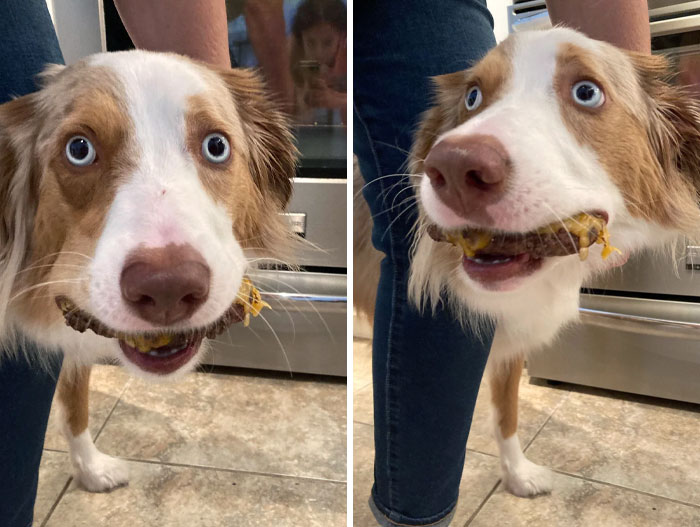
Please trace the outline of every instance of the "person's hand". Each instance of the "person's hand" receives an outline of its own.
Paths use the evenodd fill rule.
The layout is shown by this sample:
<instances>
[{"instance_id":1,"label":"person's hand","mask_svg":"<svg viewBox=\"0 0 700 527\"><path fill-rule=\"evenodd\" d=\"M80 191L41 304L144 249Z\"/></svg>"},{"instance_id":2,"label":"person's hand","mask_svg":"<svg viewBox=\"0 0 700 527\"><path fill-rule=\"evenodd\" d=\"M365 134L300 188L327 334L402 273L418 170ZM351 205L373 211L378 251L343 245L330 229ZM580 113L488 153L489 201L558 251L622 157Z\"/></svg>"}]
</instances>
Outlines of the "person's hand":
<instances>
[{"instance_id":1,"label":"person's hand","mask_svg":"<svg viewBox=\"0 0 700 527\"><path fill-rule=\"evenodd\" d=\"M332 69L331 70L331 74L337 77L347 77L347 39L344 33L342 37L339 41L339 44L336 51Z\"/></svg>"},{"instance_id":2,"label":"person's hand","mask_svg":"<svg viewBox=\"0 0 700 527\"><path fill-rule=\"evenodd\" d=\"M309 82L309 89L304 98L304 101L308 106L316 108L344 108L347 95L337 91L328 86L327 81L321 77L316 77Z\"/></svg>"}]
</instances>

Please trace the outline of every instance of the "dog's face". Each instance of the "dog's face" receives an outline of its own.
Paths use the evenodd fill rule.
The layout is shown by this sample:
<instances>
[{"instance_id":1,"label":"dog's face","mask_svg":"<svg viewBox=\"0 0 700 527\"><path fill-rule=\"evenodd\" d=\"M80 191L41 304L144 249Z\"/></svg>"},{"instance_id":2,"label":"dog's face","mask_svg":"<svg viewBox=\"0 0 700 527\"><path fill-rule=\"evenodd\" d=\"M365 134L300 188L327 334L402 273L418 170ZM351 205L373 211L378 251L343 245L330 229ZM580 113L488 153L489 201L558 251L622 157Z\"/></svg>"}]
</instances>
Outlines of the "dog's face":
<instances>
[{"instance_id":1,"label":"dog's face","mask_svg":"<svg viewBox=\"0 0 700 527\"><path fill-rule=\"evenodd\" d=\"M5 209L0 228L0 271L4 285L15 277L9 300L9 313L27 333L58 332L62 317L54 299L64 297L78 311L120 334L137 336L144 333L170 335L169 343L144 353L130 339L111 339L113 354L137 373L167 375L194 367L202 338L186 336L216 324L232 307L251 257L275 254L284 244L289 232L278 217L290 197L296 154L285 119L271 104L257 75L247 71L218 71L179 56L138 51L96 55L76 65L47 73L43 90L0 106L0 201ZM14 265L18 274L9 277Z\"/></svg>"},{"instance_id":2,"label":"dog's face","mask_svg":"<svg viewBox=\"0 0 700 527\"><path fill-rule=\"evenodd\" d=\"M435 238L460 231L473 236L493 243L471 255L444 243L435 243L425 234L418 243L418 250L434 256L420 256L414 273L423 281L432 268L451 275L451 281L487 297L519 290L547 276L557 266L571 266L579 277L606 267L595 244L584 262L576 254L585 244L571 234L584 217L608 226L611 244L620 248L624 255L640 247L666 243L678 232L695 233L700 225L697 197L700 144L697 105L668 82L665 59L628 53L564 28L513 35L469 70L436 78L437 104L425 115L412 152L415 172L423 174L418 188L423 222Z\"/></svg>"}]
</instances>

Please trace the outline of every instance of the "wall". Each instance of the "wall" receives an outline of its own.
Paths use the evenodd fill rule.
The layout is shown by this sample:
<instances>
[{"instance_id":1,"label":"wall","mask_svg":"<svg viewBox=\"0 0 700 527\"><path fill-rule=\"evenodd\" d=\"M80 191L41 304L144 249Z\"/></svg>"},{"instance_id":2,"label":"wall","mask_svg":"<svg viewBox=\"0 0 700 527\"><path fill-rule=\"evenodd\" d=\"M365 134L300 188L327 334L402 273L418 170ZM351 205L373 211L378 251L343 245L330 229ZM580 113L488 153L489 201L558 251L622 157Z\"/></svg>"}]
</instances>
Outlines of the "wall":
<instances>
[{"instance_id":1,"label":"wall","mask_svg":"<svg viewBox=\"0 0 700 527\"><path fill-rule=\"evenodd\" d=\"M487 0L487 5L494 19L494 31L497 42L500 42L508 36L508 27L507 6L512 5L512 0Z\"/></svg>"},{"instance_id":2,"label":"wall","mask_svg":"<svg viewBox=\"0 0 700 527\"><path fill-rule=\"evenodd\" d=\"M100 18L101 0L46 0L50 12L54 23L66 64L70 64L87 55L102 51L103 47Z\"/></svg>"}]
</instances>

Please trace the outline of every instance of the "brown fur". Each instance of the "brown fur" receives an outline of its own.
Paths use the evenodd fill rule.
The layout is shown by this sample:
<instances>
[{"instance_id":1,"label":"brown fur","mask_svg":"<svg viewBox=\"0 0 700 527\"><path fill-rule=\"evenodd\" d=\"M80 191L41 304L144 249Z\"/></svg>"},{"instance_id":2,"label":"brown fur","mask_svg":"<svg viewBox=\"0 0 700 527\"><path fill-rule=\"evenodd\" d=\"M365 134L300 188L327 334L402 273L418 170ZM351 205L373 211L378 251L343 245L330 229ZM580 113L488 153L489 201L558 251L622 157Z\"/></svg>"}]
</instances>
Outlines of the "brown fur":
<instances>
[{"instance_id":1,"label":"brown fur","mask_svg":"<svg viewBox=\"0 0 700 527\"><path fill-rule=\"evenodd\" d=\"M57 388L57 396L63 407L64 418L73 437L80 435L87 429L88 423L89 382L91 370L91 366L85 366L81 367L73 368L66 367L62 368L59 378Z\"/></svg>"},{"instance_id":2,"label":"brown fur","mask_svg":"<svg viewBox=\"0 0 700 527\"><path fill-rule=\"evenodd\" d=\"M668 83L669 69L664 58L629 53L644 94L641 101L627 102L635 94L624 92L615 81L621 72L610 71L611 66L596 60L586 51L572 44L565 44L559 51L555 76L555 87L561 102L562 118L582 145L589 145L597 154L602 164L622 191L632 214L668 227L689 231L697 230L698 211L695 186L700 168L700 132L697 125L698 105L686 95L682 89ZM605 101L601 107L590 109L579 106L572 101L571 90L573 84L582 79L589 79L597 83L604 91Z\"/></svg>"},{"instance_id":3,"label":"brown fur","mask_svg":"<svg viewBox=\"0 0 700 527\"><path fill-rule=\"evenodd\" d=\"M239 138L233 137L234 142L248 141L244 159L255 187L250 187L239 179L240 189L246 197L245 207L235 212L239 215L235 223L237 236L243 247L258 248L268 255L284 256L295 239L289 237L289 231L278 212L283 211L292 195L292 180L296 173L297 150L290 129L288 119L271 97L258 73L253 70L235 69L231 70L216 70L234 99L240 119L243 137ZM233 210L231 198L229 204Z\"/></svg>"},{"instance_id":4,"label":"brown fur","mask_svg":"<svg viewBox=\"0 0 700 527\"><path fill-rule=\"evenodd\" d=\"M510 75L510 44L506 43L493 49L478 63L471 69L434 77L435 95L434 105L422 115L420 127L416 132L410 158L411 173L423 173L422 164L437 138L442 134L475 116L499 99ZM466 109L464 98L472 87L477 85L481 87L484 99L478 108L470 112Z\"/></svg>"},{"instance_id":5,"label":"brown fur","mask_svg":"<svg viewBox=\"0 0 700 527\"><path fill-rule=\"evenodd\" d=\"M56 312L47 288L34 286L40 282L70 279L84 275L82 270L88 260L72 253L91 255L104 223L109 206L125 173L132 168L132 149L127 140L132 123L118 94L119 80L105 68L86 68L84 75L89 76L89 82L79 83L76 76L83 68L78 67L77 72L72 70L58 70L47 80L52 89L40 91L36 98L33 119L39 123L54 123L53 126L38 126L36 152L31 152L36 168L38 192L33 201L36 205L33 219L27 223L32 226L30 242L26 250L26 268L18 275L14 292L29 290L17 299L18 312L40 324L48 324L60 320L60 313ZM65 159L65 144L73 135L84 135L94 144L97 154L95 163L86 167L75 167ZM70 99L66 97L63 89L70 86L72 90Z\"/></svg>"},{"instance_id":6,"label":"brown fur","mask_svg":"<svg viewBox=\"0 0 700 527\"><path fill-rule=\"evenodd\" d=\"M517 430L518 412L518 401L519 383L523 369L524 361L522 357L511 362L493 366L494 370L491 374L489 380L491 392L491 400L497 415L497 421L502 438L506 439L512 436Z\"/></svg>"},{"instance_id":7,"label":"brown fur","mask_svg":"<svg viewBox=\"0 0 700 527\"><path fill-rule=\"evenodd\" d=\"M88 260L73 253L92 255L110 204L123 177L133 169L130 118L120 95L122 91L118 79L106 68L78 64L70 68L55 68L45 76L46 89L2 106L0 110L0 141L3 178L0 182L0 197L5 205L0 231L0 275L12 248L17 225L30 231L22 250L25 267L36 266L22 271L13 287L14 293L22 292L16 304L19 313L41 325L60 322L60 314L53 306L50 291L34 284L83 276ZM250 70L220 71L199 63L203 75L212 81L214 96L192 98L186 123L189 136L188 147L194 159L200 162L200 176L205 187L232 215L235 234L244 248L254 249L266 256L287 256L293 239L280 215L291 195L297 153L286 116L272 103L258 75ZM214 129L228 134L233 151L231 162L215 167L201 158L201 140ZM97 162L87 167L74 167L65 158L65 144L72 135L83 135L89 138L97 150ZM27 190L18 194L27 201L25 218L17 220L16 203L9 195L10 183L20 177L27 178ZM231 94L237 115L228 110L231 106L218 102L224 92ZM22 132L19 148L9 146L9 136L19 138L16 128ZM29 167L15 177L22 155ZM79 302L81 293L73 290L72 297Z\"/></svg>"},{"instance_id":8,"label":"brown fur","mask_svg":"<svg viewBox=\"0 0 700 527\"><path fill-rule=\"evenodd\" d=\"M354 196L353 211L353 308L371 323L374 318L377 288L379 277L379 266L384 254L373 247L371 236L373 222L369 207L361 192L364 182L358 166L355 161L353 184Z\"/></svg>"}]
</instances>

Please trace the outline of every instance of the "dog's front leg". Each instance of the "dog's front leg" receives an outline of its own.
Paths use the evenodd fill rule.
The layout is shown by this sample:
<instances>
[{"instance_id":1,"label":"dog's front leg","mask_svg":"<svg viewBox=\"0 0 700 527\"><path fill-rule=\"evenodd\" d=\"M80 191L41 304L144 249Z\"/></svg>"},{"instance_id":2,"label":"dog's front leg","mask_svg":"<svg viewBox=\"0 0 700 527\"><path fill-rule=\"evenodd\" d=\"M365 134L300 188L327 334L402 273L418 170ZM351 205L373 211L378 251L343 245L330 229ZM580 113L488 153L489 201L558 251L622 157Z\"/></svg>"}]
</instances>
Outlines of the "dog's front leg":
<instances>
[{"instance_id":1,"label":"dog's front leg","mask_svg":"<svg viewBox=\"0 0 700 527\"><path fill-rule=\"evenodd\" d=\"M124 485L128 482L128 469L126 463L121 460L102 453L95 446L88 427L88 413L89 383L91 366L85 366L73 367L65 362L58 381L57 396L61 411L62 423L62 431L68 442L71 460L74 470L74 478L86 489L93 492L103 492Z\"/></svg>"},{"instance_id":2,"label":"dog's front leg","mask_svg":"<svg viewBox=\"0 0 700 527\"><path fill-rule=\"evenodd\" d=\"M525 357L521 354L514 355L502 347L508 345L507 339L497 330L492 347L488 371L494 417L494 433L499 447L503 484L507 490L517 496L526 497L551 492L551 472L547 468L534 464L526 458L522 450L517 434L519 381L521 376Z\"/></svg>"}]
</instances>

